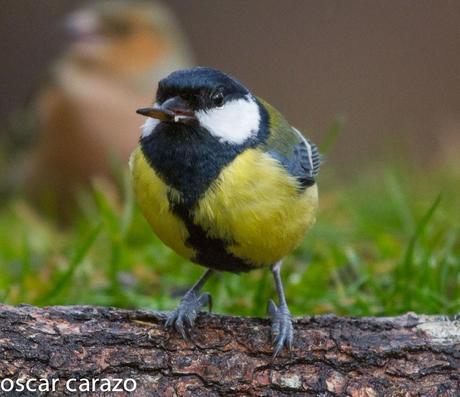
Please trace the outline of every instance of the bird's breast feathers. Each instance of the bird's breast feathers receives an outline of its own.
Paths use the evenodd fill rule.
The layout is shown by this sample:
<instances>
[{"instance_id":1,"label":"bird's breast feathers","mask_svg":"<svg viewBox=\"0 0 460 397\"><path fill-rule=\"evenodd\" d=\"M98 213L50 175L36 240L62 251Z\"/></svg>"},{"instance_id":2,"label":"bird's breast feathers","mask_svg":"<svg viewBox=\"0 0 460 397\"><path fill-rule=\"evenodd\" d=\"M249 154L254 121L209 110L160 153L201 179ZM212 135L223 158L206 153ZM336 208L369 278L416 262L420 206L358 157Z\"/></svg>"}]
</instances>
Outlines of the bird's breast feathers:
<instances>
[{"instance_id":1,"label":"bird's breast feathers","mask_svg":"<svg viewBox=\"0 0 460 397\"><path fill-rule=\"evenodd\" d=\"M285 170L276 159L257 149L248 149L223 170L219 177L198 203L194 213L194 221L201 224L210 234L233 242L226 248L238 257L244 258L259 266L273 264L291 252L301 241L306 230L314 223L317 207L317 189L316 184L305 190L299 189L298 181Z\"/></svg>"},{"instance_id":2,"label":"bird's breast feathers","mask_svg":"<svg viewBox=\"0 0 460 397\"><path fill-rule=\"evenodd\" d=\"M131 165L135 192L141 209L159 238L167 245L183 256L199 263L206 245L194 246L195 239L190 234L199 230L204 231L209 245L217 241L221 242L228 257L241 259L242 267L247 266L247 271L251 268L272 264L284 257L299 245L305 233L314 222L318 204L318 196L316 184L305 188L299 185L299 181L274 157L256 147L247 149L222 169L219 175L189 211L190 219L185 221L174 212L174 207L181 204L182 193L168 186L151 166L139 147L133 154ZM227 270L224 265L216 263L215 267ZM207 266L212 267L211 263L201 263ZM216 247L208 247L212 251Z\"/></svg>"}]
</instances>

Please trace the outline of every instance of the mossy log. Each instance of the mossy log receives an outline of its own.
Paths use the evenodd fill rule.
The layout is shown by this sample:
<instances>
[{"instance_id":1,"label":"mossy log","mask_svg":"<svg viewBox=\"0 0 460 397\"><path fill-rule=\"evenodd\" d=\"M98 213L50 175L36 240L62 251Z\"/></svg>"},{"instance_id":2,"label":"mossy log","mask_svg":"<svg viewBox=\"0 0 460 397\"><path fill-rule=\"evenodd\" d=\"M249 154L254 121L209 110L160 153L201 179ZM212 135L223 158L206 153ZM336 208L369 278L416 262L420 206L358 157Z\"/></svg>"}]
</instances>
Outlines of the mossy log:
<instances>
[{"instance_id":1,"label":"mossy log","mask_svg":"<svg viewBox=\"0 0 460 397\"><path fill-rule=\"evenodd\" d=\"M21 395L38 395L40 390L47 395L78 395L192 396L245 395L270 396L296 395L307 396L349 396L358 397L397 396L460 396L460 325L458 321L434 316L420 316L411 313L395 318L346 318L329 315L295 318L295 341L291 354L284 352L273 361L270 341L270 322L266 319L234 317L200 313L188 342L164 327L164 313L83 306L54 307L40 308L23 305L15 307L0 304L0 375L3 393L13 384L15 390L27 380L36 379L28 385L33 388L57 378L54 389L25 390ZM130 382L116 384L119 379Z\"/></svg>"}]
</instances>

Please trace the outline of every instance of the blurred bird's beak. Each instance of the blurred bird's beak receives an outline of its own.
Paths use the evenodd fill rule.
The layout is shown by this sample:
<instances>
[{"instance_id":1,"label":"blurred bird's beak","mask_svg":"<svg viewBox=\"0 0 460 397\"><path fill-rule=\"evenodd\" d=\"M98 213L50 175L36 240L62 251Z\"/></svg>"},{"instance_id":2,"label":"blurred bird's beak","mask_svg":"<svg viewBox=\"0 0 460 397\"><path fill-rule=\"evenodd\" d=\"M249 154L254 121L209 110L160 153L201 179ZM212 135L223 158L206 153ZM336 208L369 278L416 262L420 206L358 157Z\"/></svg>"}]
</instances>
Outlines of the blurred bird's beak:
<instances>
[{"instance_id":1,"label":"blurred bird's beak","mask_svg":"<svg viewBox=\"0 0 460 397\"><path fill-rule=\"evenodd\" d=\"M194 112L186 101L179 97L174 97L167 100L160 105L156 104L152 107L147 108L143 108L136 110L136 113L149 117L157 119L161 121L167 121L182 122L186 123L197 119Z\"/></svg>"}]
</instances>

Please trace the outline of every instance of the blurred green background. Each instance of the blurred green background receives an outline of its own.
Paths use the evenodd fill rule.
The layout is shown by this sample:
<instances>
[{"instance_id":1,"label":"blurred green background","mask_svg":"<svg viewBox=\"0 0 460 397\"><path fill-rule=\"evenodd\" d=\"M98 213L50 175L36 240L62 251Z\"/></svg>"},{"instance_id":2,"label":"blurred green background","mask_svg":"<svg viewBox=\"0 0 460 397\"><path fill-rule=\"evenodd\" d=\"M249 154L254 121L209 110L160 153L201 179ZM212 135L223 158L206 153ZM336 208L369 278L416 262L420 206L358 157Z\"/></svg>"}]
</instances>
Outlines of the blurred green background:
<instances>
[{"instance_id":1,"label":"blurred green background","mask_svg":"<svg viewBox=\"0 0 460 397\"><path fill-rule=\"evenodd\" d=\"M455 314L460 311L460 96L458 74L460 67L460 7L455 2L386 2L381 4L365 2L253 2L171 1L169 5L183 31L192 55L187 62L218 67L232 74L277 107L319 145L326 158L319 177L320 207L317 223L298 250L286 260L283 269L287 299L294 315L333 313L349 315L392 315L407 312ZM0 145L3 190L0 211L0 301L12 304L92 304L172 310L181 295L204 270L187 262L165 247L153 234L137 208L131 192L124 150L111 161L111 151L97 153L109 168L99 175L96 168L83 175L85 182L72 191L72 204L63 218L60 208L37 202L21 181L21 165L37 148L32 142L46 141L46 133L33 132L41 120L34 101L48 84L59 86L59 78L52 77L56 59L63 58L71 45L58 28L64 15L85 3L80 1L8 2L2 13L2 37L8 37L1 77L7 94L2 96L2 138ZM221 274L208 282L205 289L213 295L215 312L264 316L268 299L276 295L269 270L239 275ZM133 150L138 132L137 127L125 132L135 138L124 149ZM129 113L145 104L130 100L124 105ZM74 160L66 158L54 168L71 168ZM34 178L38 187L48 183L46 175ZM58 189L53 200L67 201ZM152 98L155 84L153 80L147 95ZM76 157L86 161L84 152Z\"/></svg>"}]
</instances>

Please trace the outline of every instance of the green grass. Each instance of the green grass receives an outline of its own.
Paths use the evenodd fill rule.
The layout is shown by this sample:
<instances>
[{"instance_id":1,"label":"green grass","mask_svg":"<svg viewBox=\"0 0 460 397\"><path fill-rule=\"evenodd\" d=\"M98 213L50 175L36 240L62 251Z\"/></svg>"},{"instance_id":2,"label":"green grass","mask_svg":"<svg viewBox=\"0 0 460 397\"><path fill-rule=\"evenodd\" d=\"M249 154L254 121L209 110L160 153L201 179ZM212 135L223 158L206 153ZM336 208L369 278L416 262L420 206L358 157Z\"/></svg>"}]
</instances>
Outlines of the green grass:
<instances>
[{"instance_id":1,"label":"green grass","mask_svg":"<svg viewBox=\"0 0 460 397\"><path fill-rule=\"evenodd\" d=\"M419 172L406 167L388 168L370 168L364 173L342 179L332 177L333 170L326 166L319 181L321 206L316 225L296 252L284 261L283 274L288 301L293 314L300 315L330 312L345 315L392 315L407 312L455 314L460 311L460 216L458 175L442 170ZM123 185L121 201L104 185L99 185L81 198L79 212L72 226L64 229L19 198L11 200L0 209L0 301L12 304L25 303L42 305L65 304L110 305L131 308L171 309L176 305L180 295L199 277L203 269L184 260L167 248L155 237L135 205L127 179ZM270 272L260 270L241 275L221 274L210 280L205 289L213 294L215 312L249 315L265 315L268 298L276 296Z\"/></svg>"}]
</instances>

